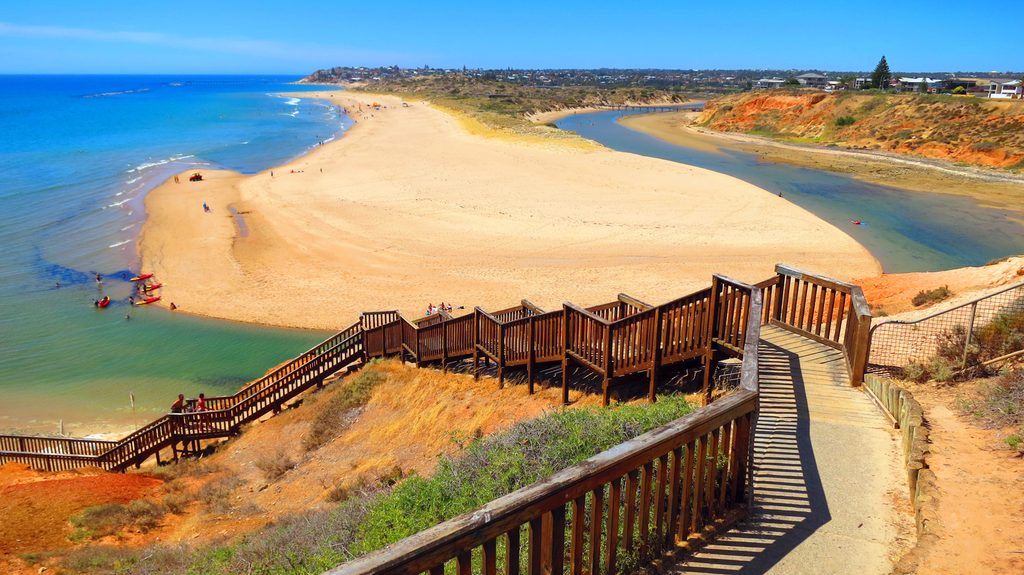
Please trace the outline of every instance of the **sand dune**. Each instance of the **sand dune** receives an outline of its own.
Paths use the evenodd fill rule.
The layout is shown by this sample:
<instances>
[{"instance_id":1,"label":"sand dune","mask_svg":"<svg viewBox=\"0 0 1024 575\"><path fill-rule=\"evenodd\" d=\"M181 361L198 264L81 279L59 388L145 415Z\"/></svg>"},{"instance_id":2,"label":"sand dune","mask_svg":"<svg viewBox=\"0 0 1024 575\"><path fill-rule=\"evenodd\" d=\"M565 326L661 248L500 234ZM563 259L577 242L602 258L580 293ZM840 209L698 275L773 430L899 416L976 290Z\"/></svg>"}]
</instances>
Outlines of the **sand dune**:
<instances>
[{"instance_id":1,"label":"sand dune","mask_svg":"<svg viewBox=\"0 0 1024 575\"><path fill-rule=\"evenodd\" d=\"M844 279L877 275L881 267L867 251L844 233L797 206L732 177L671 162L612 151L471 135L457 118L417 101L406 107L395 97L332 91L321 96L344 106L358 123L344 137L282 167L252 176L207 171L204 183L166 183L146 197L148 216L141 242L143 266L167 285L162 303L175 302L183 312L275 325L336 329L352 323L360 310L399 309L414 317L430 302L490 308L506 307L525 297L548 309L568 300L587 305L611 300L620 291L656 303L706 286L713 271L752 281L770 276L774 263L781 261ZM239 211L247 233L243 234L228 208ZM371 110L370 102L380 102L386 108ZM202 212L203 200L211 205L211 213Z\"/></svg>"}]
</instances>

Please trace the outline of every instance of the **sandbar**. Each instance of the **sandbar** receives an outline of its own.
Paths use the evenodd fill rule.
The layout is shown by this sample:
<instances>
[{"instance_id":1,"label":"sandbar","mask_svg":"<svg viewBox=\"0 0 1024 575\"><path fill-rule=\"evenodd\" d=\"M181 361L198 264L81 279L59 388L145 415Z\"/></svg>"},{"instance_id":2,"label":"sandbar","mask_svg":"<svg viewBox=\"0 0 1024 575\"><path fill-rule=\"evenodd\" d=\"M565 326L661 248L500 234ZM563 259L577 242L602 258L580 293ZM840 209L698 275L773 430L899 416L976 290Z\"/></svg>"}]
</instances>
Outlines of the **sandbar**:
<instances>
[{"instance_id":1,"label":"sandbar","mask_svg":"<svg viewBox=\"0 0 1024 575\"><path fill-rule=\"evenodd\" d=\"M343 105L356 123L344 136L282 166L249 176L203 169L204 182L168 181L146 196L147 219L139 242L143 268L165 284L162 304L175 303L180 312L279 326L337 329L353 324L361 311L400 309L411 318L419 316L428 303L449 303L467 313L477 304L487 310L508 307L525 298L548 310L570 301L586 306L613 300L620 291L655 304L707 287L715 271L747 282L766 279L777 261L846 279L880 274L879 263L848 235L805 210L737 178L682 164L599 148L481 136L469 132L458 118L423 101L405 101L393 96L337 91L301 94Z\"/></svg>"}]
</instances>

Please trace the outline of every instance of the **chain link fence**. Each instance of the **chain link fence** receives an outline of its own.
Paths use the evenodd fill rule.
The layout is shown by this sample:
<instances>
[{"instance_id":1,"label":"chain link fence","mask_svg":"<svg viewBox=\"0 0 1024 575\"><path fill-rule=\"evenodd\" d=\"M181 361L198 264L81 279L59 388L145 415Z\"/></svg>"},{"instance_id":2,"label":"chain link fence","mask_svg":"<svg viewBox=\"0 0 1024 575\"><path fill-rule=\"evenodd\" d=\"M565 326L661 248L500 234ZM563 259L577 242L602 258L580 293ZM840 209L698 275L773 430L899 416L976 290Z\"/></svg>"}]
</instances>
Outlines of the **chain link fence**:
<instances>
[{"instance_id":1,"label":"chain link fence","mask_svg":"<svg viewBox=\"0 0 1024 575\"><path fill-rule=\"evenodd\" d=\"M883 321L872 328L868 372L899 376L906 375L909 368L940 362L951 375L980 373L989 365L998 364L1005 356L1024 349L1024 282L957 306L913 321L897 320Z\"/></svg>"}]
</instances>

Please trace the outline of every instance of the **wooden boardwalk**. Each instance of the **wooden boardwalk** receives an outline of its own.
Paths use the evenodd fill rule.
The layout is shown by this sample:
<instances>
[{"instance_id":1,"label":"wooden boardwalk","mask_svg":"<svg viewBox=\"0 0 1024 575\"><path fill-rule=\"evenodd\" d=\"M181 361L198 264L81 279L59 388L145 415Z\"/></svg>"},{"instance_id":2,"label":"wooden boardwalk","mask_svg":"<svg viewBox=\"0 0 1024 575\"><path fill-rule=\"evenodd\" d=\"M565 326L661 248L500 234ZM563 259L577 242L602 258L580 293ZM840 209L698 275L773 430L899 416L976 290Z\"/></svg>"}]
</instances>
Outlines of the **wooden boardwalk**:
<instances>
[{"instance_id":1,"label":"wooden boardwalk","mask_svg":"<svg viewBox=\"0 0 1024 575\"><path fill-rule=\"evenodd\" d=\"M890 490L904 481L897 468L899 457L890 425L864 392L850 385L849 371L842 352L776 326L762 326L759 354L760 408L755 430L753 474L754 500L751 518L718 538L673 571L680 574L845 573L890 573L889 546L896 536Z\"/></svg>"}]
</instances>

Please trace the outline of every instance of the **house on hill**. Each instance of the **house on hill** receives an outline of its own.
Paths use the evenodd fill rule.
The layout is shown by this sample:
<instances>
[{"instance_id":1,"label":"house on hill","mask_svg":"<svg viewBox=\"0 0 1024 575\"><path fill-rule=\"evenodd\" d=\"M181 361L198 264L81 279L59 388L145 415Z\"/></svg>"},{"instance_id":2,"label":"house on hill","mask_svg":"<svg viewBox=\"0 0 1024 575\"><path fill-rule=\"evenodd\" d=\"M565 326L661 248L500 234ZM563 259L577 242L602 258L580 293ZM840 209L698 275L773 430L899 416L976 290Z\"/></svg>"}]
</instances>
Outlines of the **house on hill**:
<instances>
[{"instance_id":1,"label":"house on hill","mask_svg":"<svg viewBox=\"0 0 1024 575\"><path fill-rule=\"evenodd\" d=\"M768 89L781 88L785 84L785 80L776 78L764 78L757 80L754 87L757 89Z\"/></svg>"},{"instance_id":2,"label":"house on hill","mask_svg":"<svg viewBox=\"0 0 1024 575\"><path fill-rule=\"evenodd\" d=\"M922 83L927 83L928 91L936 91L942 84L942 80L924 77L902 77L898 79L897 89L902 92L911 92L920 91Z\"/></svg>"},{"instance_id":3,"label":"house on hill","mask_svg":"<svg viewBox=\"0 0 1024 575\"><path fill-rule=\"evenodd\" d=\"M1024 97L1021 80L1001 79L990 79L990 83L988 89L988 97L995 99L1018 99Z\"/></svg>"},{"instance_id":4,"label":"house on hill","mask_svg":"<svg viewBox=\"0 0 1024 575\"><path fill-rule=\"evenodd\" d=\"M827 85L827 77L823 75L814 73L807 73L796 76L796 79L801 85L810 87L823 88Z\"/></svg>"}]
</instances>

